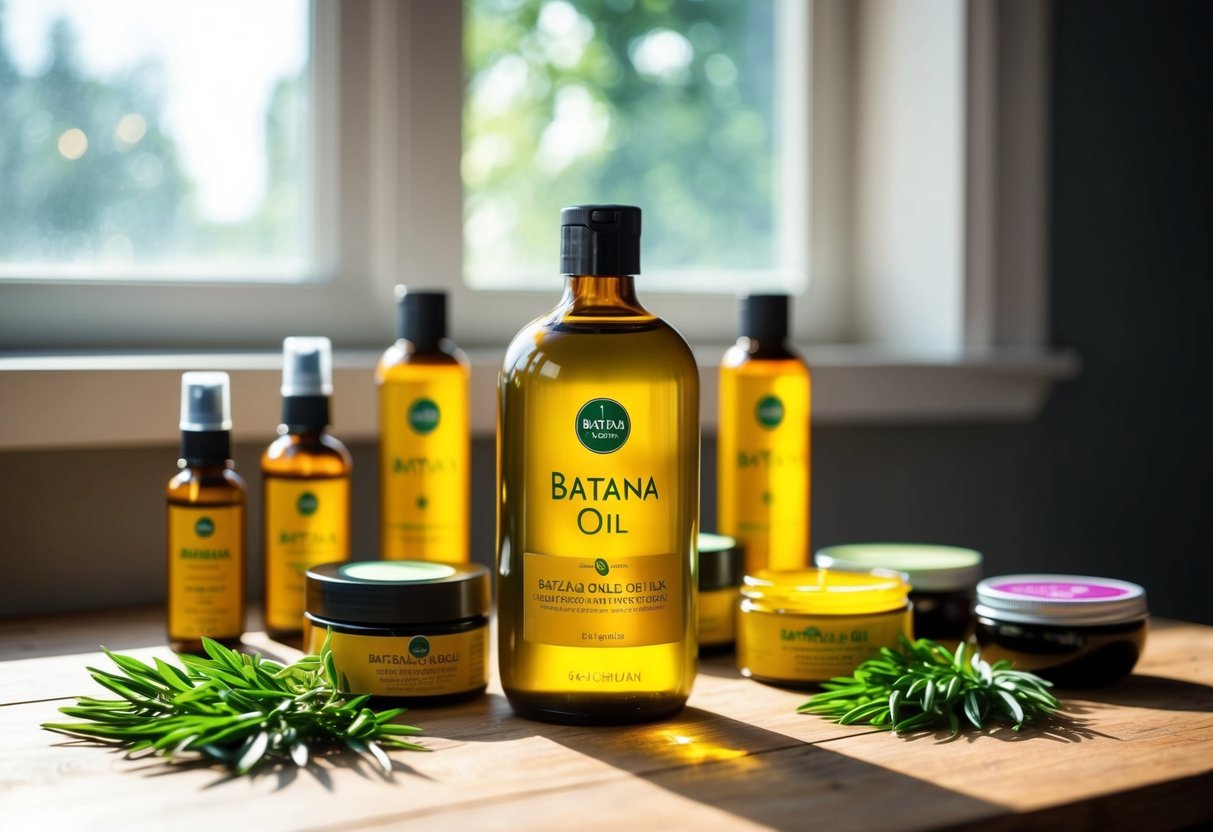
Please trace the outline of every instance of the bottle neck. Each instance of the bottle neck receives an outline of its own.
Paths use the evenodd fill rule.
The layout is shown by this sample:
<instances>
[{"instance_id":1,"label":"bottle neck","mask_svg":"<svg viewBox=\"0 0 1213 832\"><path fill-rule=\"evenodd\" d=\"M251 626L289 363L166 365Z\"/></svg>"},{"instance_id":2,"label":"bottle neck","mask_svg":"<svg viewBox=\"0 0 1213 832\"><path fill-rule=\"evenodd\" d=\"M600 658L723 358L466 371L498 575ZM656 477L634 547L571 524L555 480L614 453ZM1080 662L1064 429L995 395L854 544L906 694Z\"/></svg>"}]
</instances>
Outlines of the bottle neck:
<instances>
[{"instance_id":1,"label":"bottle neck","mask_svg":"<svg viewBox=\"0 0 1213 832\"><path fill-rule=\"evenodd\" d=\"M568 275L566 281L565 288L560 307L565 316L584 317L652 317L642 306L636 295L633 276L608 276Z\"/></svg>"},{"instance_id":2,"label":"bottle neck","mask_svg":"<svg viewBox=\"0 0 1213 832\"><path fill-rule=\"evenodd\" d=\"M282 418L281 425L286 427L286 432L293 434L318 434L324 431L330 423L330 402L328 396L317 395L315 396L285 396L282 400Z\"/></svg>"},{"instance_id":3,"label":"bottle neck","mask_svg":"<svg viewBox=\"0 0 1213 832\"><path fill-rule=\"evenodd\" d=\"M196 468L225 468L231 463L230 435L229 431L220 430L216 431L182 431L179 463L181 467Z\"/></svg>"}]
</instances>

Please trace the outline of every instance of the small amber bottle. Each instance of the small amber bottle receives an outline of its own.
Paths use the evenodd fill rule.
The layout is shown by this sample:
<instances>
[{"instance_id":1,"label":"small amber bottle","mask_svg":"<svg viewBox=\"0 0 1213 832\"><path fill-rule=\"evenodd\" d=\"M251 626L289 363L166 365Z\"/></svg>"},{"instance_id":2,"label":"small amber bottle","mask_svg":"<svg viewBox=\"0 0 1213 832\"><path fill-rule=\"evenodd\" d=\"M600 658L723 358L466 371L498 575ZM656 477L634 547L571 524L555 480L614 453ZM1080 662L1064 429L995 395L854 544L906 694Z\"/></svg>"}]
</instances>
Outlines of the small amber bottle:
<instances>
[{"instance_id":1,"label":"small amber bottle","mask_svg":"<svg viewBox=\"0 0 1213 832\"><path fill-rule=\"evenodd\" d=\"M396 287L396 342L383 353L375 374L379 392L380 452L380 550L383 558L461 563L469 560L470 441L469 368L467 358L446 335L446 293L438 291L417 291Z\"/></svg>"},{"instance_id":2,"label":"small amber bottle","mask_svg":"<svg viewBox=\"0 0 1213 832\"><path fill-rule=\"evenodd\" d=\"M811 384L808 366L787 344L789 309L787 295L752 295L742 300L739 338L723 357L719 374L718 491L718 525L720 532L743 542L746 552L746 573L752 575L759 569L802 569L808 564L810 529L810 434Z\"/></svg>"},{"instance_id":3,"label":"small amber bottle","mask_svg":"<svg viewBox=\"0 0 1213 832\"><path fill-rule=\"evenodd\" d=\"M238 644L245 630L245 483L234 470L230 449L230 382L226 372L188 372L182 376L180 472L167 484L167 627L170 646L177 652L200 652L203 636L231 645Z\"/></svg>"},{"instance_id":4,"label":"small amber bottle","mask_svg":"<svg viewBox=\"0 0 1213 832\"><path fill-rule=\"evenodd\" d=\"M306 572L311 566L350 559L350 493L351 455L342 443L328 433L332 388L331 345L327 337L290 337L285 339L282 393L282 422L278 428L279 436L264 452L261 462L264 489L263 516L265 580L264 609L266 631L274 638L291 642L299 637L303 626Z\"/></svg>"}]
</instances>

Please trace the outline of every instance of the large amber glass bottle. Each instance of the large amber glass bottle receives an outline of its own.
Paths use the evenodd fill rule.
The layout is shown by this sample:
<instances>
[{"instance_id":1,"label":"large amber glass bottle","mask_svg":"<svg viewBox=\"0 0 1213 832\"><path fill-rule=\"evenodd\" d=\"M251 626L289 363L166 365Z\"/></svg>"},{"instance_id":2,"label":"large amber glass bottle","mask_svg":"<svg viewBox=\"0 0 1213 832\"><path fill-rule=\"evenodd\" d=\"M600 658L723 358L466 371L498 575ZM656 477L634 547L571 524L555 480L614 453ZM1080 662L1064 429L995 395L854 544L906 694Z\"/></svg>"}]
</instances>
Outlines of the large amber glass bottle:
<instances>
[{"instance_id":1,"label":"large amber glass bottle","mask_svg":"<svg viewBox=\"0 0 1213 832\"><path fill-rule=\"evenodd\" d=\"M203 635L233 647L240 642L245 628L245 525L246 485L234 469L230 449L230 380L225 372L188 372L182 378L180 471L166 485L167 511L167 625L169 645L177 652L201 652Z\"/></svg>"},{"instance_id":2,"label":"large amber glass bottle","mask_svg":"<svg viewBox=\"0 0 1213 832\"><path fill-rule=\"evenodd\" d=\"M788 297L781 295L752 295L742 300L740 338L725 354L719 372L718 489L717 511L719 531L744 542L748 575L764 568L797 569L807 566L810 540L810 432L811 384L808 366L788 345Z\"/></svg>"},{"instance_id":3,"label":"large amber glass bottle","mask_svg":"<svg viewBox=\"0 0 1213 832\"><path fill-rule=\"evenodd\" d=\"M451 562L469 561L470 442L469 369L467 358L446 335L446 293L435 291L416 291L397 286L396 342L382 355L375 376L379 391L380 459L380 550L383 558Z\"/></svg>"},{"instance_id":4,"label":"large amber glass bottle","mask_svg":"<svg viewBox=\"0 0 1213 832\"><path fill-rule=\"evenodd\" d=\"M327 337L288 337L284 342L282 418L277 439L266 449L260 461L263 475L264 610L266 631L277 639L292 642L301 637L305 602L305 572L314 565L350 559L350 495L351 455L342 442L328 433L332 388L331 343Z\"/></svg>"},{"instance_id":5,"label":"large amber glass bottle","mask_svg":"<svg viewBox=\"0 0 1213 832\"><path fill-rule=\"evenodd\" d=\"M677 712L686 703L696 671L695 549L698 521L699 444L698 371L688 346L674 329L639 305L633 279L639 271L640 209L628 206L601 205L569 208L562 212L562 271L566 276L565 294L557 307L521 330L508 349L500 379L498 443L498 587L500 675L505 692L516 713L541 720L581 723L624 723L659 719Z\"/></svg>"}]
</instances>

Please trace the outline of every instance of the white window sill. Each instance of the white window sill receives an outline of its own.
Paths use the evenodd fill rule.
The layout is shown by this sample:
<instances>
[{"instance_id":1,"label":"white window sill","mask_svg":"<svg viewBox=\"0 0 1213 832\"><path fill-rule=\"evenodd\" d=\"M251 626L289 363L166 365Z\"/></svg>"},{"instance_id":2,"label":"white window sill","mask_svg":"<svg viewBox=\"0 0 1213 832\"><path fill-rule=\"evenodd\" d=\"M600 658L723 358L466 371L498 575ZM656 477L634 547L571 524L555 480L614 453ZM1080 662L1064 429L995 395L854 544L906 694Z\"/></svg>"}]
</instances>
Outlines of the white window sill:
<instances>
[{"instance_id":1,"label":"white window sill","mask_svg":"<svg viewBox=\"0 0 1213 832\"><path fill-rule=\"evenodd\" d=\"M269 441L279 420L280 355L274 353L227 354L95 355L0 357L0 451L166 444L178 441L179 375L184 370L217 369L232 373L234 436L235 441ZM813 425L1011 422L1030 420L1040 412L1051 384L1076 375L1080 362L1073 352L1001 348L953 355L932 355L850 345L805 347L803 351L813 371ZM349 442L377 438L376 396L373 375L377 352L343 352L334 356L334 433ZM496 382L502 351L484 349L469 352L472 365L472 428L475 436L491 437L495 428ZM701 367L703 432L713 434L716 422L716 369L724 346L706 346L695 349Z\"/></svg>"}]
</instances>

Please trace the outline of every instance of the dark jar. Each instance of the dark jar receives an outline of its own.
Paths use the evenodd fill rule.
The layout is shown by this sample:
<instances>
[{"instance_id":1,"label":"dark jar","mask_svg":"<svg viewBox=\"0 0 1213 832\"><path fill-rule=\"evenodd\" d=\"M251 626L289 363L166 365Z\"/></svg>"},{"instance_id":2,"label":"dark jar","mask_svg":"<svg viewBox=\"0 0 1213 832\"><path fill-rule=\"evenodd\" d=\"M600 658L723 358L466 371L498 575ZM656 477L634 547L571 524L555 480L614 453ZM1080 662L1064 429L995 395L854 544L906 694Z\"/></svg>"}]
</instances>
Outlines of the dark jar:
<instances>
[{"instance_id":1,"label":"dark jar","mask_svg":"<svg viewBox=\"0 0 1213 832\"><path fill-rule=\"evenodd\" d=\"M1061 687L1072 688L1105 686L1124 678L1133 670L1145 646L1148 627L1148 612L1144 589L1136 584L1111 579L1065 575L1012 575L987 579L978 585L975 636L983 657L990 662L1006 659L1012 661L1016 669L1030 671Z\"/></svg>"},{"instance_id":2,"label":"dark jar","mask_svg":"<svg viewBox=\"0 0 1213 832\"><path fill-rule=\"evenodd\" d=\"M413 705L435 705L467 700L483 694L487 686L489 585L487 570L478 565L404 561L370 561L325 564L308 570L305 648L315 655L328 640L343 692L366 695Z\"/></svg>"}]
</instances>

